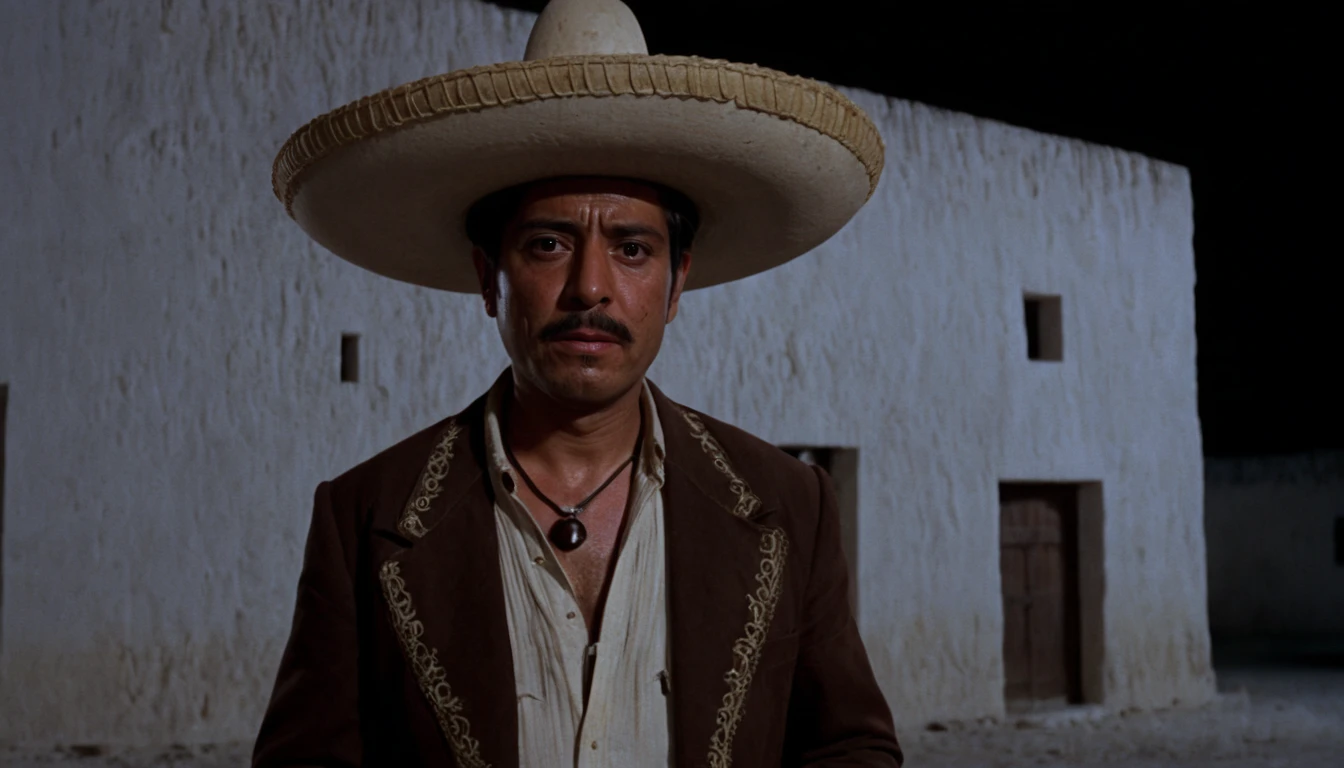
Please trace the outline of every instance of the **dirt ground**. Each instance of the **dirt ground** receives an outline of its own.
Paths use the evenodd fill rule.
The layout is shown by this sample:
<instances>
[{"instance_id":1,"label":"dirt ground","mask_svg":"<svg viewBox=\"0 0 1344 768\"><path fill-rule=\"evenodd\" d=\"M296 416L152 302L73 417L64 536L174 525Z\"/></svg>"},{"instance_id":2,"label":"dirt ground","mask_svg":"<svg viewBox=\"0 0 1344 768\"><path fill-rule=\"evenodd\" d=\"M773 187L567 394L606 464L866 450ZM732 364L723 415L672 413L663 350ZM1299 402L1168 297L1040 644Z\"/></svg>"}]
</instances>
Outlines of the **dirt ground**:
<instances>
[{"instance_id":1,"label":"dirt ground","mask_svg":"<svg viewBox=\"0 0 1344 768\"><path fill-rule=\"evenodd\" d=\"M1202 708L1101 716L1081 712L1070 722L989 724L907 734L908 766L937 766L945 768L1028 766L1107 766L1113 768L1156 768L1160 766L1188 766L1192 768L1344 768L1344 668L1282 667L1246 667L1219 671L1220 699Z\"/></svg>"},{"instance_id":2,"label":"dirt ground","mask_svg":"<svg viewBox=\"0 0 1344 768\"><path fill-rule=\"evenodd\" d=\"M901 734L908 751L908 767L970 768L1014 766L1140 768L1183 766L1198 768L1344 768L1344 665L1334 658L1328 663L1266 666L1247 664L1219 669L1220 700L1202 708L1112 715L1083 709L1041 719L1001 723L953 724ZM38 750L0 747L0 765L15 768L232 768L247 765L250 744L236 744L127 750L88 746Z\"/></svg>"}]
</instances>

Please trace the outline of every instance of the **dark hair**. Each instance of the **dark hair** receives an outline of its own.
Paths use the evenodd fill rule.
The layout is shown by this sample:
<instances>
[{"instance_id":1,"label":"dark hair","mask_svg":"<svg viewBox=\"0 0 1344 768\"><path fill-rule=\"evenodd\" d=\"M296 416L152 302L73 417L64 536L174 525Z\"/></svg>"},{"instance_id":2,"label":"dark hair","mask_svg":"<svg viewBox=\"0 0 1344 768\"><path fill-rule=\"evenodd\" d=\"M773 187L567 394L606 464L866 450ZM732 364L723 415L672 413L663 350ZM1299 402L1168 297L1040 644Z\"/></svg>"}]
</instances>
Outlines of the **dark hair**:
<instances>
[{"instance_id":1,"label":"dark hair","mask_svg":"<svg viewBox=\"0 0 1344 768\"><path fill-rule=\"evenodd\" d=\"M482 250L488 266L493 271L498 269L498 262L505 228L517 212L528 191L536 181L507 188L490 194L473 204L467 213L465 225L467 235L472 244ZM669 241L669 250L672 274L677 274L684 252L690 249L699 224L698 211L690 199L678 191L662 185L646 182L640 182L653 188L665 212Z\"/></svg>"}]
</instances>

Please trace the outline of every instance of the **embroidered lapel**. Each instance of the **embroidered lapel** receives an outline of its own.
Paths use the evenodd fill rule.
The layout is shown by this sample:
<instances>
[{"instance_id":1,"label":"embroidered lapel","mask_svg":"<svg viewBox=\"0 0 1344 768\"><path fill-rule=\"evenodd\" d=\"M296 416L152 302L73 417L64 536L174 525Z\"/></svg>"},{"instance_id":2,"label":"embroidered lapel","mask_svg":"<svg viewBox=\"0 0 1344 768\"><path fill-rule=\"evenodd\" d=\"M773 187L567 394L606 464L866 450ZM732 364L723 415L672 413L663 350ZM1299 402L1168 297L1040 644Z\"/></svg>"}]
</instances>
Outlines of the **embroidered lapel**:
<instances>
[{"instance_id":1,"label":"embroidered lapel","mask_svg":"<svg viewBox=\"0 0 1344 768\"><path fill-rule=\"evenodd\" d=\"M771 512L738 471L717 439L698 416L675 404L653 388L665 435L669 470L665 481L669 620L675 756L677 765L708 765L712 768L729 768L733 762L734 738L745 714L751 684L782 591L789 543L783 530L759 522Z\"/></svg>"},{"instance_id":2,"label":"embroidered lapel","mask_svg":"<svg viewBox=\"0 0 1344 768\"><path fill-rule=\"evenodd\" d=\"M379 574L388 614L410 668L458 764L466 768L516 768L518 714L493 508L485 475L481 434L483 398L443 428L399 517L387 532L407 545L380 565ZM724 449L698 416L673 403L653 388L665 436L668 471L664 487L673 736L676 764L731 768L735 737L744 716L752 681L783 587L789 543L783 530L763 523L773 510L753 491Z\"/></svg>"},{"instance_id":3,"label":"embroidered lapel","mask_svg":"<svg viewBox=\"0 0 1344 768\"><path fill-rule=\"evenodd\" d=\"M517 765L517 717L513 670L493 508L483 470L480 421L484 402L480 400L444 427L395 526L395 535L408 544L379 565L379 576L389 616L409 666L459 766L463 768L511 768Z\"/></svg>"},{"instance_id":4,"label":"embroidered lapel","mask_svg":"<svg viewBox=\"0 0 1344 768\"><path fill-rule=\"evenodd\" d=\"M442 484L448 473L455 450L460 450L458 439L463 431L457 416L449 421L436 439L434 449L421 472L415 489L408 501L398 521L397 530L409 540L420 539L428 532L430 524L438 520L430 515L436 512L442 514L445 504L435 509L434 502L442 492Z\"/></svg>"}]
</instances>

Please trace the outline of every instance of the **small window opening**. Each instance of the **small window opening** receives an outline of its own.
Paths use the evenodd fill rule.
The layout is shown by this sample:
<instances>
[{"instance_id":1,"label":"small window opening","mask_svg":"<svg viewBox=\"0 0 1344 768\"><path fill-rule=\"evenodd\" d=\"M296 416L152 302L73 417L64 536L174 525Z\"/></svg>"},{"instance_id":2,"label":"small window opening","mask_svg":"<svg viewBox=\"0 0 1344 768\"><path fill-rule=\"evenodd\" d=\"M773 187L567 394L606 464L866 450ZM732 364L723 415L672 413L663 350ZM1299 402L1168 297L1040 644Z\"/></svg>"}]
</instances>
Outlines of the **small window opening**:
<instances>
[{"instance_id":1,"label":"small window opening","mask_svg":"<svg viewBox=\"0 0 1344 768\"><path fill-rule=\"evenodd\" d=\"M1044 361L1061 361L1063 349L1061 296L1026 294L1024 298L1024 308L1027 342L1027 355L1029 360Z\"/></svg>"},{"instance_id":2,"label":"small window opening","mask_svg":"<svg viewBox=\"0 0 1344 768\"><path fill-rule=\"evenodd\" d=\"M342 334L341 341L340 379L343 382L357 382L359 370L359 334Z\"/></svg>"},{"instance_id":3,"label":"small window opening","mask_svg":"<svg viewBox=\"0 0 1344 768\"><path fill-rule=\"evenodd\" d=\"M1334 521L1334 559L1335 565L1344 567L1344 516L1337 516Z\"/></svg>"}]
</instances>

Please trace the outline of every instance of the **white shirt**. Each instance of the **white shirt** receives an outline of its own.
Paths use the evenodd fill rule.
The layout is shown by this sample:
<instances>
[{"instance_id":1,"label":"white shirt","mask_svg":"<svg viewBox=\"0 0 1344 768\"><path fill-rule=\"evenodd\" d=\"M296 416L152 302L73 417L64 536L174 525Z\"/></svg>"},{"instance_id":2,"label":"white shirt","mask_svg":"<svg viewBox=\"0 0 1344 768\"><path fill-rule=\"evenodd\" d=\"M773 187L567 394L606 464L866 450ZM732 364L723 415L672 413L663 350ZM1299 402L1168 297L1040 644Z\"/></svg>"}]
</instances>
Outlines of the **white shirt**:
<instances>
[{"instance_id":1,"label":"white shirt","mask_svg":"<svg viewBox=\"0 0 1344 768\"><path fill-rule=\"evenodd\" d=\"M517 494L507 490L501 478L505 472L513 472L503 446L499 416L510 386L504 381L489 393L485 416L485 444L496 502L495 513L518 705L518 743L521 768L549 768L568 763L580 768L623 768L669 764L670 699L664 692L667 656L663 506L663 432L648 384L643 384L644 433L627 508L628 519L607 594L598 642L589 647L589 634L571 584L545 536ZM583 694L586 656L594 666L586 709Z\"/></svg>"}]
</instances>

